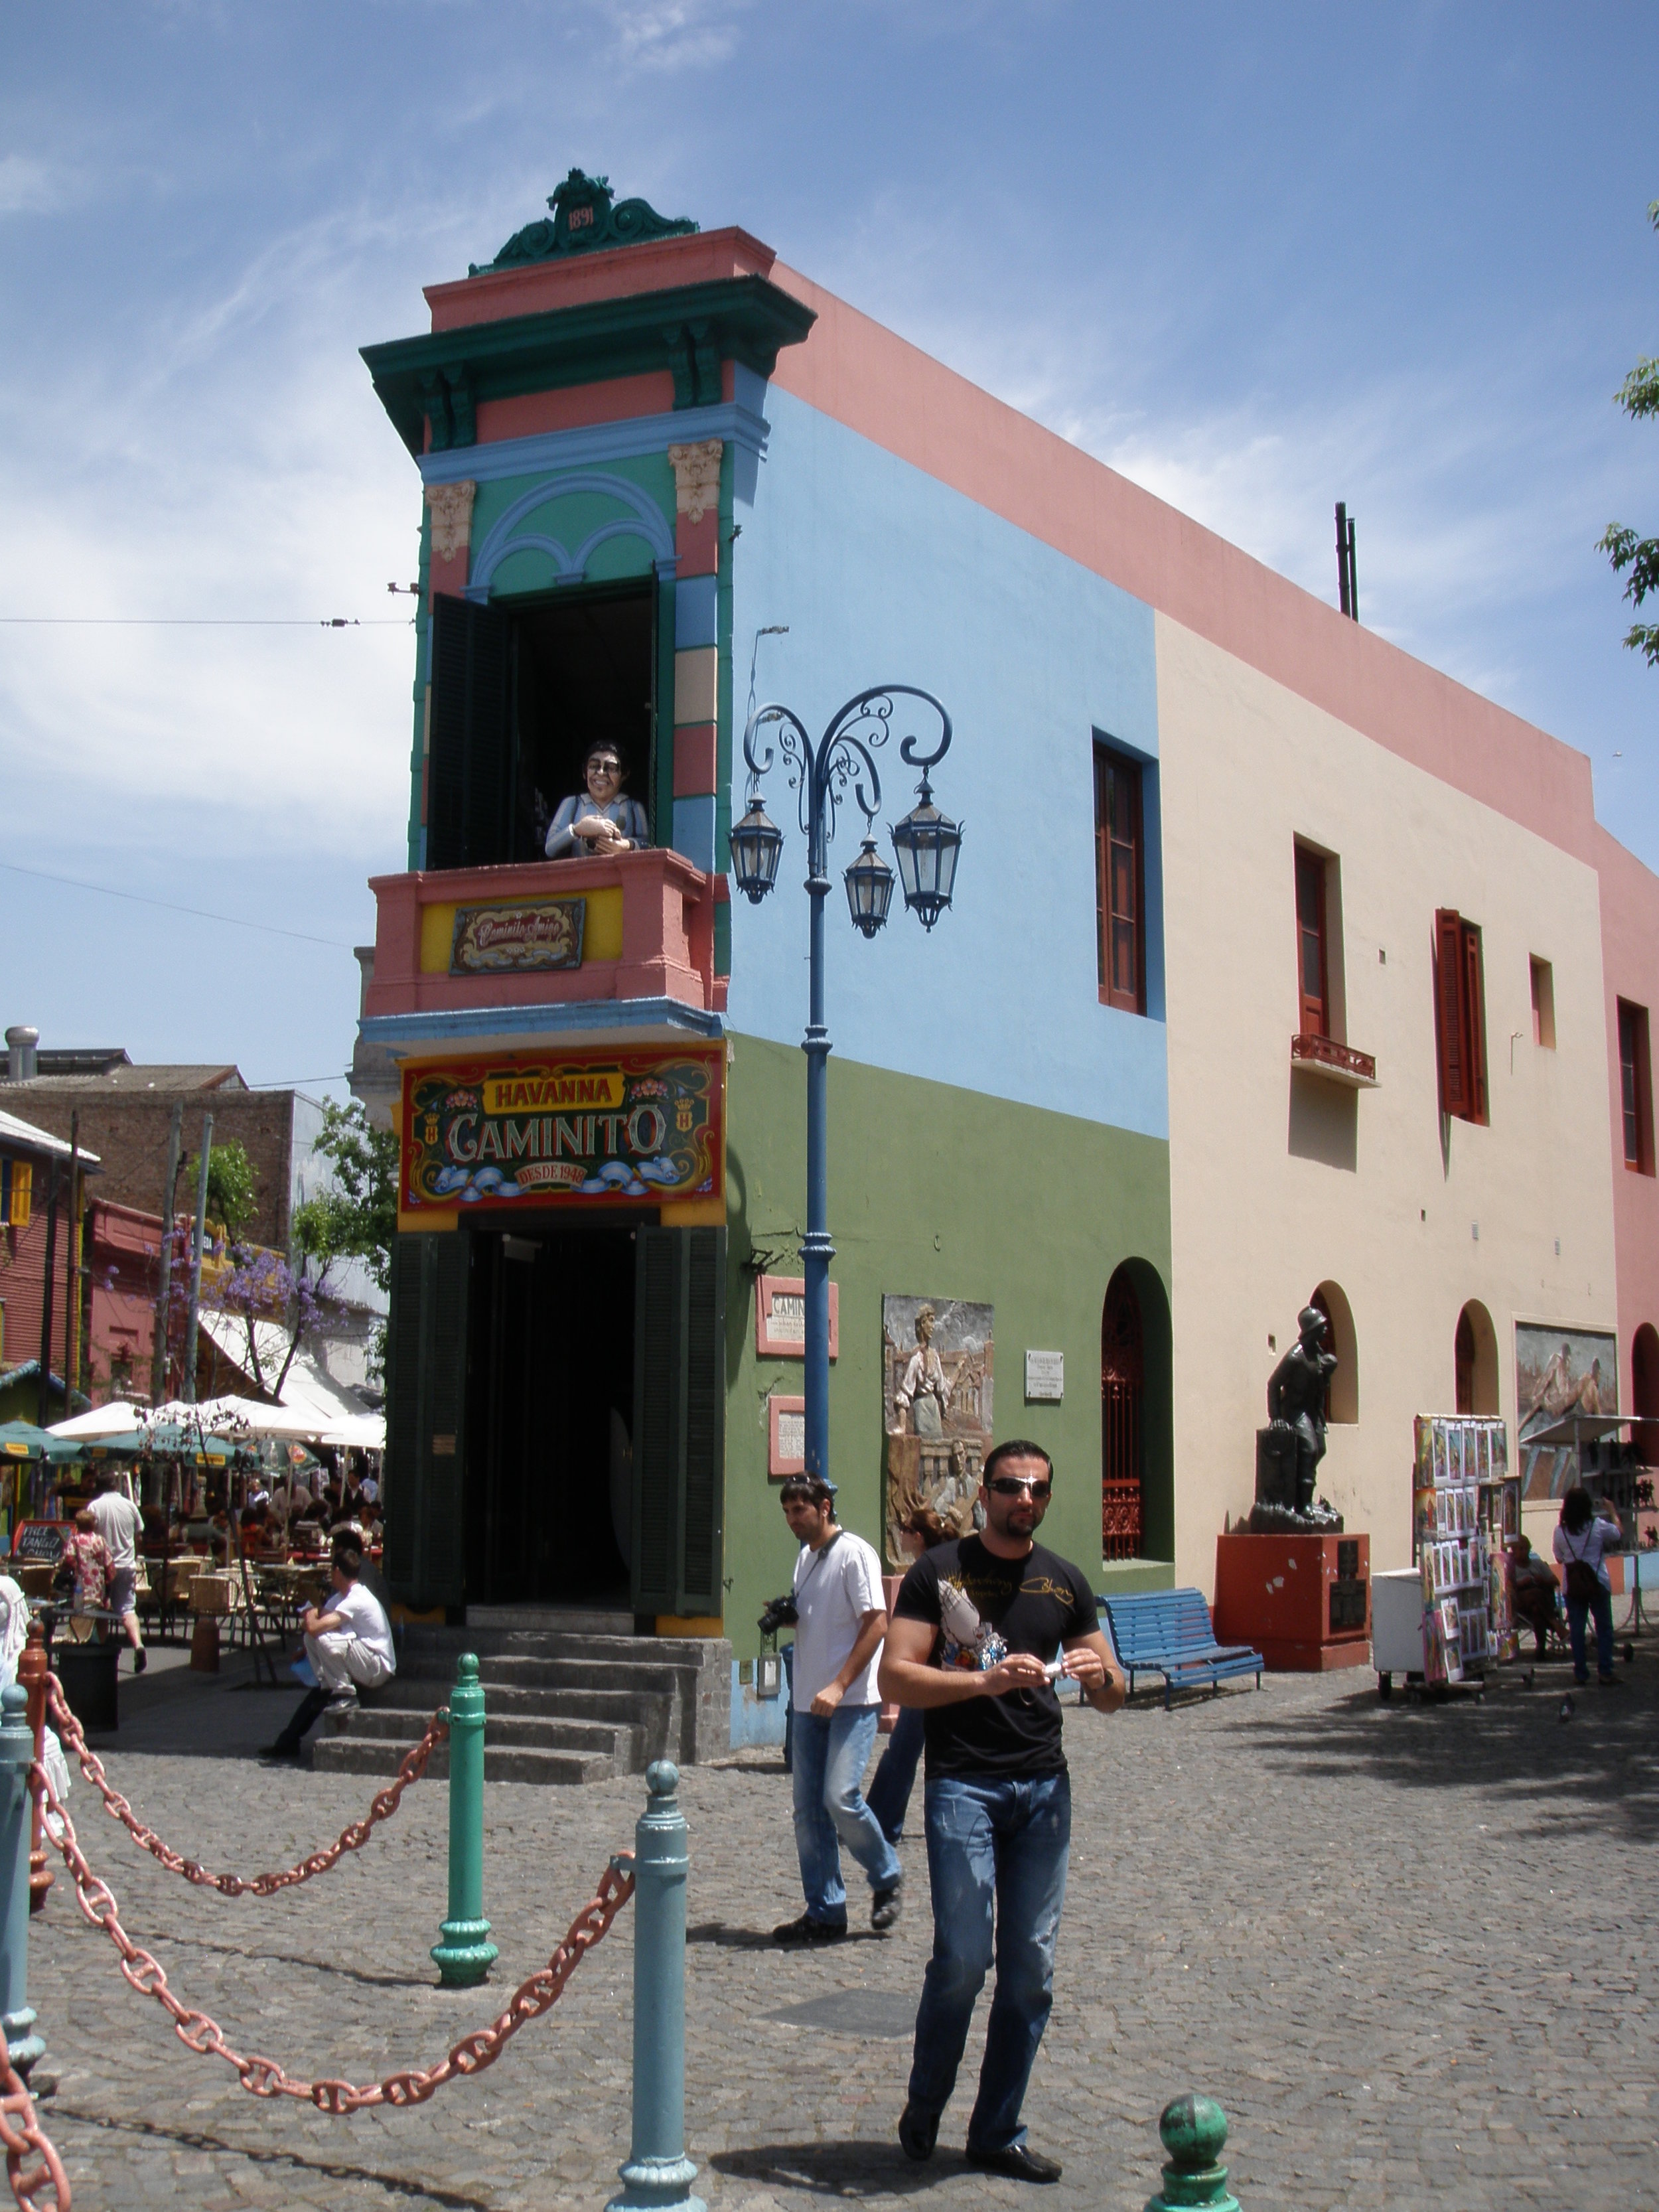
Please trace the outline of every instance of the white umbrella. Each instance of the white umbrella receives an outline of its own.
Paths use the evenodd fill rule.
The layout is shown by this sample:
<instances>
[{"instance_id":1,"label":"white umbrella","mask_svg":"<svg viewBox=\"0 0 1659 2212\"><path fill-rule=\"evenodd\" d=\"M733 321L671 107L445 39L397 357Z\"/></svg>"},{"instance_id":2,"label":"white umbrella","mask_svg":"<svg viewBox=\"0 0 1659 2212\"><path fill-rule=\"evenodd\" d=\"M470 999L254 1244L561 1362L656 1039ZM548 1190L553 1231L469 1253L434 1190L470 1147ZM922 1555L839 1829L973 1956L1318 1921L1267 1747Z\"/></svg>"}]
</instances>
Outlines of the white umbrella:
<instances>
[{"instance_id":1,"label":"white umbrella","mask_svg":"<svg viewBox=\"0 0 1659 2212\"><path fill-rule=\"evenodd\" d=\"M71 1440L95 1440L106 1437L127 1435L141 1427L148 1410L125 1401L112 1401L51 1426L48 1433Z\"/></svg>"}]
</instances>

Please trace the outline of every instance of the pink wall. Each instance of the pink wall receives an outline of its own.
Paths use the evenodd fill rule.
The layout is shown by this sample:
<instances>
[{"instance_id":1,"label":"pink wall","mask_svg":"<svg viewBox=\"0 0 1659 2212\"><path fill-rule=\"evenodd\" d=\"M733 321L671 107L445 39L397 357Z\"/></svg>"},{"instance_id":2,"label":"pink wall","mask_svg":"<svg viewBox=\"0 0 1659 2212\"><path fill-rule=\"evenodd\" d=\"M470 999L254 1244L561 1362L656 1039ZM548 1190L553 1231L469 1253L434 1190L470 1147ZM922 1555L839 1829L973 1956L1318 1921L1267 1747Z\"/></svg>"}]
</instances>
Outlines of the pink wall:
<instances>
[{"instance_id":1,"label":"pink wall","mask_svg":"<svg viewBox=\"0 0 1659 2212\"><path fill-rule=\"evenodd\" d=\"M772 249L736 227L504 270L424 288L434 332L594 301L744 276L769 276L775 258Z\"/></svg>"},{"instance_id":2,"label":"pink wall","mask_svg":"<svg viewBox=\"0 0 1659 2212\"><path fill-rule=\"evenodd\" d=\"M1621 1404L1630 1402L1632 1340L1642 1322L1659 1326L1659 1177L1634 1172L1625 1166L1616 1000L1621 997L1649 1009L1650 1033L1659 1032L1659 879L1598 824L1595 835L1595 857L1600 873L1609 1077L1609 1102L1620 1344Z\"/></svg>"}]
</instances>

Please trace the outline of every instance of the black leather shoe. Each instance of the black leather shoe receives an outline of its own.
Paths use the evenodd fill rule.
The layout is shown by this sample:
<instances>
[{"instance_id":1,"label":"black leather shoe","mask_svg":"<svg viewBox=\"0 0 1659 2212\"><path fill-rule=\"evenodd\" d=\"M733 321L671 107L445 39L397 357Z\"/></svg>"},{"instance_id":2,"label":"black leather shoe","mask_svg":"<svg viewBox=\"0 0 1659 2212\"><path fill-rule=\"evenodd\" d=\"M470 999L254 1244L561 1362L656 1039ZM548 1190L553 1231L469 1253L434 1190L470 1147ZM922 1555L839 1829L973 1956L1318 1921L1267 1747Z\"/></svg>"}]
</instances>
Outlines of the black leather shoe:
<instances>
[{"instance_id":1,"label":"black leather shoe","mask_svg":"<svg viewBox=\"0 0 1659 2212\"><path fill-rule=\"evenodd\" d=\"M887 1932L896 1926L901 1917L902 1907L902 1882L896 1882L890 1887L875 1892L872 1898L872 1928L878 1932Z\"/></svg>"},{"instance_id":2,"label":"black leather shoe","mask_svg":"<svg viewBox=\"0 0 1659 2212\"><path fill-rule=\"evenodd\" d=\"M301 1747L297 1744L288 1744L280 1740L260 1749L258 1755L260 1760L266 1763L297 1763L301 1759Z\"/></svg>"},{"instance_id":3,"label":"black leather shoe","mask_svg":"<svg viewBox=\"0 0 1659 2212\"><path fill-rule=\"evenodd\" d=\"M1010 2178L1034 2183L1048 2184L1058 2182L1064 2169L1057 2162L1031 2150L1028 2144L1019 2143L996 2151L977 2152L969 2148L964 2154L969 2165Z\"/></svg>"},{"instance_id":4,"label":"black leather shoe","mask_svg":"<svg viewBox=\"0 0 1659 2212\"><path fill-rule=\"evenodd\" d=\"M788 1947L830 1943L844 1940L848 1932L845 1923L829 1923L816 1919L809 1913L804 1912L794 1920L780 1925L773 1930L773 1941L779 1945Z\"/></svg>"},{"instance_id":5,"label":"black leather shoe","mask_svg":"<svg viewBox=\"0 0 1659 2212\"><path fill-rule=\"evenodd\" d=\"M908 2101L898 2122L898 2136L901 2146L908 2157L918 2162L926 2160L932 2155L936 2143L939 2123L939 2115L925 2113Z\"/></svg>"}]
</instances>

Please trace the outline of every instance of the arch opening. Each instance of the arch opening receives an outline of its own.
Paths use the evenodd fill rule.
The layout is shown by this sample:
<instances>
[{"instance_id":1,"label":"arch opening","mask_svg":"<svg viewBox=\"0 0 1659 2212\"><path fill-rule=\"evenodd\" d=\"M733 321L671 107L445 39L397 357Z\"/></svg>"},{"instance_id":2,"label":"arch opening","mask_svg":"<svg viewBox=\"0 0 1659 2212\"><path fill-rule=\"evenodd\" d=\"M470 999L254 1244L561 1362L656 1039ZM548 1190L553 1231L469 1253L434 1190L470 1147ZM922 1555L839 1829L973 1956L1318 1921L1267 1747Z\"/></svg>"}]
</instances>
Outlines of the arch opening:
<instances>
[{"instance_id":1,"label":"arch opening","mask_svg":"<svg viewBox=\"0 0 1659 2212\"><path fill-rule=\"evenodd\" d=\"M1308 1302L1326 1316L1329 1349L1335 1353L1339 1364L1331 1378L1328 1392L1327 1420L1333 1425L1353 1425L1359 1419L1359 1378L1357 1337L1351 1305L1341 1286L1331 1279L1319 1283Z\"/></svg>"},{"instance_id":2,"label":"arch opening","mask_svg":"<svg viewBox=\"0 0 1659 2212\"><path fill-rule=\"evenodd\" d=\"M1102 1321L1102 1561L1174 1558L1171 1336L1167 1295L1158 1271L1147 1261L1133 1258L1116 1267L1106 1288Z\"/></svg>"},{"instance_id":3,"label":"arch opening","mask_svg":"<svg viewBox=\"0 0 1659 2212\"><path fill-rule=\"evenodd\" d=\"M1489 1313L1481 1302L1470 1299L1461 1310L1455 1334L1455 1411L1460 1414L1497 1416L1499 1412L1499 1367L1496 1332Z\"/></svg>"},{"instance_id":4,"label":"arch opening","mask_svg":"<svg viewBox=\"0 0 1659 2212\"><path fill-rule=\"evenodd\" d=\"M1632 1347L1632 1411L1659 1425L1659 1331L1650 1323L1644 1323L1636 1330ZM1643 1424L1632 1425L1637 1456L1646 1466L1659 1465L1659 1426Z\"/></svg>"}]
</instances>

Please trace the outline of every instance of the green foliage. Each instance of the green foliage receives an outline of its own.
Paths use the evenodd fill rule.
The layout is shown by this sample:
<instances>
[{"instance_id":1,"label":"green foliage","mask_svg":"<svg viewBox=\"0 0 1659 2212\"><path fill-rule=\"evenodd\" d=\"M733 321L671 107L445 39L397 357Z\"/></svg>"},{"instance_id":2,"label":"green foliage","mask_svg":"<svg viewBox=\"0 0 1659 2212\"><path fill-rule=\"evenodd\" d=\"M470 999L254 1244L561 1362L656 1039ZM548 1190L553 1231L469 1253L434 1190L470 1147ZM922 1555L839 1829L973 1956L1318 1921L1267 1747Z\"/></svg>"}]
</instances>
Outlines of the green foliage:
<instances>
[{"instance_id":1,"label":"green foliage","mask_svg":"<svg viewBox=\"0 0 1659 2212\"><path fill-rule=\"evenodd\" d=\"M374 1128L360 1101L343 1108L327 1100L323 1104L323 1127L314 1150L331 1164L331 1186L295 1208L293 1228L300 1251L325 1268L331 1261L350 1256L364 1260L378 1288L388 1286L392 1240L396 1231L398 1145L395 1133Z\"/></svg>"},{"instance_id":2,"label":"green foliage","mask_svg":"<svg viewBox=\"0 0 1659 2212\"><path fill-rule=\"evenodd\" d=\"M1650 592L1659 598L1659 538L1641 539L1628 526L1612 524L1597 542L1598 549L1607 552L1616 574L1627 574L1624 597L1639 609ZM1644 356L1629 374L1614 399L1632 420L1659 416L1659 358ZM1633 623L1624 641L1626 648L1641 653L1650 665L1659 665L1659 623ZM1659 202L1650 204L1648 216L1656 230L1659 230Z\"/></svg>"},{"instance_id":3,"label":"green foliage","mask_svg":"<svg viewBox=\"0 0 1659 2212\"><path fill-rule=\"evenodd\" d=\"M234 1140L222 1145L212 1145L209 1157L206 1211L210 1218L222 1223L233 1244L237 1243L258 1209L256 1172L240 1141ZM200 1176L200 1154L193 1155L186 1161L183 1177L184 1188L194 1196Z\"/></svg>"}]
</instances>

